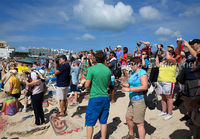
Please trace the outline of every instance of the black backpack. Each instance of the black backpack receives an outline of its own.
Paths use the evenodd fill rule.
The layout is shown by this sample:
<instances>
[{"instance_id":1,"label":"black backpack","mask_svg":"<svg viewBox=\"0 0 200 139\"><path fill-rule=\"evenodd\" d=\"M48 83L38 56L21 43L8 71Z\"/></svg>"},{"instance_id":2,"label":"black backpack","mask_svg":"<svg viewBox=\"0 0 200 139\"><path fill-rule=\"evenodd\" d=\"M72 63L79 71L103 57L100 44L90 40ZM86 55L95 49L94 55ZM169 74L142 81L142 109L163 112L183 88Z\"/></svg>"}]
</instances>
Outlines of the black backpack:
<instances>
[{"instance_id":1,"label":"black backpack","mask_svg":"<svg viewBox=\"0 0 200 139\"><path fill-rule=\"evenodd\" d=\"M122 73L121 70L121 63L120 62L116 60L116 62L114 68L113 73L115 77L116 78L120 78Z\"/></svg>"},{"instance_id":2,"label":"black backpack","mask_svg":"<svg viewBox=\"0 0 200 139\"><path fill-rule=\"evenodd\" d=\"M146 106L151 110L154 110L156 107L158 103L158 100L157 95L155 91L154 89L154 91L148 94L144 94L144 98Z\"/></svg>"}]
</instances>

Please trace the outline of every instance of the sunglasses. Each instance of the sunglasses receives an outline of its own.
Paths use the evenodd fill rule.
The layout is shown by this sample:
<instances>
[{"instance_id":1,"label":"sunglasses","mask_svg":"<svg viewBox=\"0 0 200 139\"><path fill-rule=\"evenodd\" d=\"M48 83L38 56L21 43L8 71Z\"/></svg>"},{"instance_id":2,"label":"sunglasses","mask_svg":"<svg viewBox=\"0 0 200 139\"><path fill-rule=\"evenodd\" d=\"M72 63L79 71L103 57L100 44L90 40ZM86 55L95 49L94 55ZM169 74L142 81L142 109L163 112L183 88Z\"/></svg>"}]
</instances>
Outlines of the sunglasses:
<instances>
[{"instance_id":1,"label":"sunglasses","mask_svg":"<svg viewBox=\"0 0 200 139\"><path fill-rule=\"evenodd\" d=\"M132 66L136 65L136 63L131 62L130 65Z\"/></svg>"}]
</instances>

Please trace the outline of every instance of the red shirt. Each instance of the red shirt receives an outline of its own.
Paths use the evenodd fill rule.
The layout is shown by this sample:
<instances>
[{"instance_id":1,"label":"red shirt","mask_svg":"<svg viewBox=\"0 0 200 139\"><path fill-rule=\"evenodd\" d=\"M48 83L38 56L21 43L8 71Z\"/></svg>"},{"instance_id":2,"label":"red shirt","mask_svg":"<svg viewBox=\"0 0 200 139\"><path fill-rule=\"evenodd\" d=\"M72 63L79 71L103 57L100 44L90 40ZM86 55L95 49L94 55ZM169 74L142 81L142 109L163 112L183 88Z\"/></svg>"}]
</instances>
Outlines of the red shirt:
<instances>
[{"instance_id":1,"label":"red shirt","mask_svg":"<svg viewBox=\"0 0 200 139\"><path fill-rule=\"evenodd\" d=\"M127 56L128 57L127 53L123 55L123 58L126 59L126 60L122 60L122 65L127 65Z\"/></svg>"},{"instance_id":2,"label":"red shirt","mask_svg":"<svg viewBox=\"0 0 200 139\"><path fill-rule=\"evenodd\" d=\"M181 60L182 56L180 56L177 60L178 64ZM179 46L181 47L181 53L183 50L184 46L183 45ZM176 47L175 53L178 55L177 53L177 49Z\"/></svg>"},{"instance_id":3,"label":"red shirt","mask_svg":"<svg viewBox=\"0 0 200 139\"><path fill-rule=\"evenodd\" d=\"M143 57L142 56L143 51L146 51L148 56L149 55L150 55L151 50L150 45L149 47L145 47L139 51L141 51L141 56L139 57Z\"/></svg>"}]
</instances>

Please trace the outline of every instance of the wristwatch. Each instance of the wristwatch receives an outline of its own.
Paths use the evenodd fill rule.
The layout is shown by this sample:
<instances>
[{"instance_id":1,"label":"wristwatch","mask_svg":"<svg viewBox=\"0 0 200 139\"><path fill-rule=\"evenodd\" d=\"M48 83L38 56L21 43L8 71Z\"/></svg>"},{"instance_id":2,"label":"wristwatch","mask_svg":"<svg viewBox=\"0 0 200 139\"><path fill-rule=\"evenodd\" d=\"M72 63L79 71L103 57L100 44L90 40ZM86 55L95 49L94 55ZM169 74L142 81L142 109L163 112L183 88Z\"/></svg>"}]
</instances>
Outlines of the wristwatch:
<instances>
[{"instance_id":1,"label":"wristwatch","mask_svg":"<svg viewBox=\"0 0 200 139\"><path fill-rule=\"evenodd\" d=\"M131 92L131 88L129 88L129 92Z\"/></svg>"}]
</instances>

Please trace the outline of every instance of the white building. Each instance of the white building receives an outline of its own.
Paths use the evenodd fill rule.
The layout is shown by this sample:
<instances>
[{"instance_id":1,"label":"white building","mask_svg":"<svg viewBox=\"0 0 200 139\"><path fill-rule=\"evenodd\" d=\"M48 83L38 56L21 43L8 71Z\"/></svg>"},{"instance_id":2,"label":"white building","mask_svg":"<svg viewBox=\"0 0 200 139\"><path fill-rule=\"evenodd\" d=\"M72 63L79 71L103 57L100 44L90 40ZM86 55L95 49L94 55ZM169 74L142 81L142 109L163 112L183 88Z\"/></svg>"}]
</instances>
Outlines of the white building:
<instances>
[{"instance_id":1,"label":"white building","mask_svg":"<svg viewBox=\"0 0 200 139\"><path fill-rule=\"evenodd\" d=\"M11 57L12 52L16 51L15 50L14 48L8 47L0 47L0 57L3 58L7 59Z\"/></svg>"},{"instance_id":2,"label":"white building","mask_svg":"<svg viewBox=\"0 0 200 139\"><path fill-rule=\"evenodd\" d=\"M11 57L11 55L15 50L15 49L7 45L7 42L3 41L0 40L0 57L3 58L7 59Z\"/></svg>"}]
</instances>

